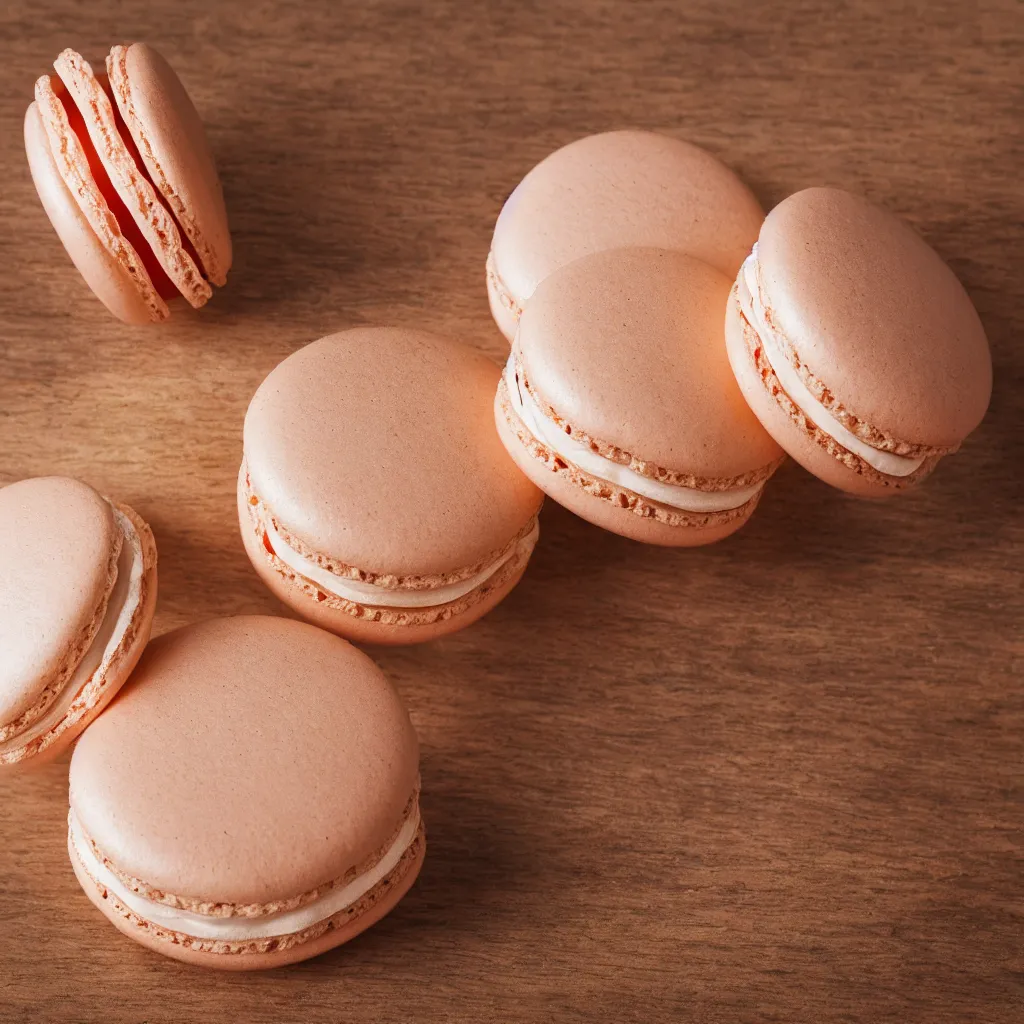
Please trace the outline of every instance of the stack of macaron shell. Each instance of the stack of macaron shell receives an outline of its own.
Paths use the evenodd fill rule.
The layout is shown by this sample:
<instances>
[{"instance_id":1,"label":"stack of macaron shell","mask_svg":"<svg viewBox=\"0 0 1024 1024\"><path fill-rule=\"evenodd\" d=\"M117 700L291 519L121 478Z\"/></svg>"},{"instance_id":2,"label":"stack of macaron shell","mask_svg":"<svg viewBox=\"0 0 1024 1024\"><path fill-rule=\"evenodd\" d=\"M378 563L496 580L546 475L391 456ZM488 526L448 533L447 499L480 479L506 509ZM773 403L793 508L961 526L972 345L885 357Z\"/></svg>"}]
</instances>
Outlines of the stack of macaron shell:
<instances>
[{"instance_id":1,"label":"stack of macaron shell","mask_svg":"<svg viewBox=\"0 0 1024 1024\"><path fill-rule=\"evenodd\" d=\"M256 616L212 620L165 634L149 645L131 684L79 740L70 767L69 852L74 870L87 895L119 930L149 948L179 960L230 971L272 967L308 958L347 941L384 916L410 888L422 864L426 840L419 812L418 742L401 700L374 663L345 640L295 620Z\"/></svg>"},{"instance_id":2,"label":"stack of macaron shell","mask_svg":"<svg viewBox=\"0 0 1024 1024\"><path fill-rule=\"evenodd\" d=\"M242 463L238 483L238 507L243 540L252 563L273 592L298 614L349 639L388 644L416 643L453 632L477 620L505 597L522 576L539 534L538 513L544 496L518 469L497 438L491 408L501 368L466 345L421 331L395 328L359 328L324 337L291 355L270 373L252 399L245 419Z\"/></svg>"},{"instance_id":3,"label":"stack of macaron shell","mask_svg":"<svg viewBox=\"0 0 1024 1024\"><path fill-rule=\"evenodd\" d=\"M705 150L678 139L648 131L622 130L587 136L558 149L530 171L510 195L497 220L486 264L487 291L494 320L510 342L514 336L518 319L540 282L560 267L590 253L627 246L656 247L687 252L732 279L756 238L764 213L751 191L731 170Z\"/></svg>"},{"instance_id":4,"label":"stack of macaron shell","mask_svg":"<svg viewBox=\"0 0 1024 1024\"><path fill-rule=\"evenodd\" d=\"M582 257L553 272L538 286L523 314L494 403L498 430L507 449L524 472L546 493L590 522L636 540L678 547L709 543L731 534L750 518L766 482L781 462L782 452L746 405L733 377L722 340L722 316L731 282L720 270L682 253L652 248L618 248Z\"/></svg>"},{"instance_id":5,"label":"stack of macaron shell","mask_svg":"<svg viewBox=\"0 0 1024 1024\"><path fill-rule=\"evenodd\" d=\"M730 360L745 398L775 440L809 471L838 488L870 497L900 491L919 483L980 424L988 405L992 386L991 358L983 327L963 287L940 257L903 222L861 198L837 189L813 188L794 194L774 208L765 221L756 246L741 268L728 306L726 332Z\"/></svg>"},{"instance_id":6,"label":"stack of macaron shell","mask_svg":"<svg viewBox=\"0 0 1024 1024\"><path fill-rule=\"evenodd\" d=\"M75 50L64 50L53 64L56 74L39 77L25 120L25 143L33 180L45 210L71 258L92 290L115 316L132 325L166 320L170 301L182 295L192 307L200 307L211 297L211 284L224 285L233 255L221 187L200 119L183 86L163 57L151 47L139 43L112 47L104 72L96 72Z\"/></svg>"},{"instance_id":7,"label":"stack of macaron shell","mask_svg":"<svg viewBox=\"0 0 1024 1024\"><path fill-rule=\"evenodd\" d=\"M151 530L131 508L106 499L84 483L60 476L23 480L0 489L0 522L4 525L5 542L0 552L0 766L47 761L61 752L97 717L129 676L149 638L155 607L157 586L156 549Z\"/></svg>"}]
</instances>

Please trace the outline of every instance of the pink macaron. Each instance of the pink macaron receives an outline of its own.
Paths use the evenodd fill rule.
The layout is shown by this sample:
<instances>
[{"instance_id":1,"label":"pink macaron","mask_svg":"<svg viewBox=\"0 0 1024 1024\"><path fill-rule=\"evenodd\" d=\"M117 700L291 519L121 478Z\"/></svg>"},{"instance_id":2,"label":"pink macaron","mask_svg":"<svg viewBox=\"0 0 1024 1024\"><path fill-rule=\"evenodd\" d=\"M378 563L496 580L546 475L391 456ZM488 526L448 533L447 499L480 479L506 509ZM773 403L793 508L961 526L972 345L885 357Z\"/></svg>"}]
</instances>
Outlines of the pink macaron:
<instances>
[{"instance_id":1,"label":"pink macaron","mask_svg":"<svg viewBox=\"0 0 1024 1024\"><path fill-rule=\"evenodd\" d=\"M104 71L94 72L88 61L71 49L63 51L54 63L56 74L39 77L24 123L25 144L33 180L48 217L83 278L111 313L127 323L141 324L166 320L173 300L183 296L192 307L200 307L211 297L211 284L223 285L232 260L232 248L220 182L199 116L175 72L157 51L143 43L113 46Z\"/></svg>"},{"instance_id":2,"label":"pink macaron","mask_svg":"<svg viewBox=\"0 0 1024 1024\"><path fill-rule=\"evenodd\" d=\"M60 476L23 480L0 489L0 519L6 537L0 553L0 766L43 762L61 753L106 706L131 673L149 638L157 596L156 548L150 529L130 507L107 500L84 483Z\"/></svg>"},{"instance_id":3,"label":"pink macaron","mask_svg":"<svg viewBox=\"0 0 1024 1024\"><path fill-rule=\"evenodd\" d=\"M870 496L891 494L918 484L979 425L987 409L992 387L991 359L985 333L972 303L952 271L926 243L903 222L864 199L833 188L811 188L791 196L774 209L765 220L756 246L741 268L728 305L726 328L729 357L744 397L767 430L792 457L824 481L849 492Z\"/></svg>"},{"instance_id":4,"label":"pink macaron","mask_svg":"<svg viewBox=\"0 0 1024 1024\"><path fill-rule=\"evenodd\" d=\"M456 631L488 612L511 591L522 575L538 536L537 516L543 496L507 455L494 431L491 407L501 368L470 347L421 331L395 328L354 329L325 337L293 354L271 372L253 398L245 418L243 459L238 484L238 506L243 541L254 567L277 596L300 615L351 640L395 644L418 642Z\"/></svg>"},{"instance_id":5,"label":"pink macaron","mask_svg":"<svg viewBox=\"0 0 1024 1024\"><path fill-rule=\"evenodd\" d=\"M597 252L570 263L542 281L523 314L494 406L500 437L519 466L549 496L592 523L639 541L674 546L703 545L731 534L751 517L767 480L781 462L782 452L744 402L730 369L722 337L722 320L731 282L721 271L685 254L662 249L628 248Z\"/></svg>"},{"instance_id":6,"label":"pink macaron","mask_svg":"<svg viewBox=\"0 0 1024 1024\"><path fill-rule=\"evenodd\" d=\"M88 898L121 932L154 951L190 963L233 971L266 968L306 959L349 940L388 913L411 887L423 862L425 839L419 812L418 742L400 698L371 659L346 642L305 622L254 616L207 621L166 634L150 644L130 684L80 739L71 761L68 846L73 868Z\"/></svg>"},{"instance_id":7,"label":"pink macaron","mask_svg":"<svg viewBox=\"0 0 1024 1024\"><path fill-rule=\"evenodd\" d=\"M752 193L730 169L705 151L689 143L648 131L622 130L588 136L562 147L532 169L510 195L498 218L485 268L489 299L495 321L508 340L513 338L519 316L539 283L558 268L588 253L626 246L657 247L682 251L698 258L732 278L756 238L764 213Z\"/></svg>"}]
</instances>

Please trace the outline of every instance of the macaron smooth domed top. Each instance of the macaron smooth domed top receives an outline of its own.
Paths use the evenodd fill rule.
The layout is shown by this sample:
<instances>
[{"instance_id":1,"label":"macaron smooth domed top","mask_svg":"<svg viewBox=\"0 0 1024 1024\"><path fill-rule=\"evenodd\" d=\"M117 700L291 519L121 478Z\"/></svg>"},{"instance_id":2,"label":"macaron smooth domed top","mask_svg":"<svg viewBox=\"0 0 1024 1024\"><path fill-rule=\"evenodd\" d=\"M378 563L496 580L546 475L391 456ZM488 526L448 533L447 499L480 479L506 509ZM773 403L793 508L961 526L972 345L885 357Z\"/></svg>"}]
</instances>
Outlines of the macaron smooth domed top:
<instances>
[{"instance_id":1,"label":"macaron smooth domed top","mask_svg":"<svg viewBox=\"0 0 1024 1024\"><path fill-rule=\"evenodd\" d=\"M0 559L0 726L17 718L38 700L43 690L75 663L97 629L116 570L119 537L111 505L89 486L71 478L49 477L22 481L0 488L0 519L5 533Z\"/></svg>"},{"instance_id":2,"label":"macaron smooth domed top","mask_svg":"<svg viewBox=\"0 0 1024 1024\"><path fill-rule=\"evenodd\" d=\"M731 281L718 270L685 254L659 249L633 248L601 252L568 265L540 285L521 321L516 347L533 392L559 416L564 428L664 469L711 479L739 477L777 461L782 453L744 402L730 369L722 341L722 322Z\"/></svg>"},{"instance_id":3,"label":"macaron smooth domed top","mask_svg":"<svg viewBox=\"0 0 1024 1024\"><path fill-rule=\"evenodd\" d=\"M268 375L251 402L244 425L244 456L252 489L291 535L309 549L365 572L401 576L442 575L492 560L532 521L542 497L509 459L494 431L491 404L501 369L489 359L464 345L421 331L396 328L359 328L326 337L289 356Z\"/></svg>"},{"instance_id":4,"label":"macaron smooth domed top","mask_svg":"<svg viewBox=\"0 0 1024 1024\"><path fill-rule=\"evenodd\" d=\"M69 771L71 811L86 836L119 877L134 877L151 900L166 895L212 903L243 905L285 901L343 877L392 840L418 788L418 748L415 732L398 696L372 661L350 644L312 626L291 620L255 616L214 620L176 630L151 643L131 683L78 741Z\"/></svg>"},{"instance_id":5,"label":"macaron smooth domed top","mask_svg":"<svg viewBox=\"0 0 1024 1024\"><path fill-rule=\"evenodd\" d=\"M972 303L955 275L937 253L902 221L863 198L838 189L813 187L790 196L771 211L761 230L757 248L757 264L763 299L769 306L771 320L809 376L819 382L825 396L879 440L938 448L955 447L981 422L989 402L992 380L991 359L984 330Z\"/></svg>"},{"instance_id":6,"label":"macaron smooth domed top","mask_svg":"<svg viewBox=\"0 0 1024 1024\"><path fill-rule=\"evenodd\" d=\"M629 246L660 247L688 252L732 278L756 238L764 213L752 193L730 169L704 150L683 141L647 131L623 130L588 136L562 147L533 168L511 194L497 219L489 259L489 282L492 292L507 292L505 303L522 308L540 282L557 269L582 256L605 249ZM514 319L507 322L499 306L494 313L509 339L514 331Z\"/></svg>"}]
</instances>

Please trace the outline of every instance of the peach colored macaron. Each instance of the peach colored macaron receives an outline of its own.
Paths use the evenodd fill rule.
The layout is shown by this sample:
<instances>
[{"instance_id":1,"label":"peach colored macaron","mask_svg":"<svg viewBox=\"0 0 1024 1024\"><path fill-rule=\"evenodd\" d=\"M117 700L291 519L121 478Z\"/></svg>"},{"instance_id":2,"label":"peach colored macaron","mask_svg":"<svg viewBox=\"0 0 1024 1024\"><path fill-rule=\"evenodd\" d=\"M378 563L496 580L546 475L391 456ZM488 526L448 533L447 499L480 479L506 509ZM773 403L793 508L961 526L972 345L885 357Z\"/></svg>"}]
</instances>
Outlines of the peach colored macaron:
<instances>
[{"instance_id":1,"label":"peach colored macaron","mask_svg":"<svg viewBox=\"0 0 1024 1024\"><path fill-rule=\"evenodd\" d=\"M129 324L163 321L170 313L169 301L182 296L194 307L200 307L211 297L211 284L223 285L232 260L232 248L221 187L199 115L174 71L157 51L143 43L113 46L104 71L95 71L81 55L68 48L53 62L56 74L39 77L24 123L25 144L33 180L44 207L65 248L90 288L114 315Z\"/></svg>"},{"instance_id":2,"label":"peach colored macaron","mask_svg":"<svg viewBox=\"0 0 1024 1024\"><path fill-rule=\"evenodd\" d=\"M554 272L541 283L525 311L495 400L495 416L503 443L524 472L551 497L590 522L636 540L674 546L705 544L729 535L750 518L766 482L780 463L783 454L746 405L731 374L722 337L722 319L731 281L718 270L684 253L652 248L625 248L588 255Z\"/></svg>"},{"instance_id":3,"label":"peach colored macaron","mask_svg":"<svg viewBox=\"0 0 1024 1024\"><path fill-rule=\"evenodd\" d=\"M586 254L624 246L660 247L682 251L702 259L732 279L756 238L764 213L751 192L731 170L703 149L683 141L647 131L623 130L587 136L562 147L533 168L511 194L498 217L485 269L492 316L508 340L512 339L520 312L540 282L558 268Z\"/></svg>"},{"instance_id":4,"label":"peach colored macaron","mask_svg":"<svg viewBox=\"0 0 1024 1024\"><path fill-rule=\"evenodd\" d=\"M155 951L186 962L234 971L267 968L306 959L349 940L383 917L412 886L424 857L425 839L419 812L418 742L400 698L374 663L350 644L308 624L278 618L253 616L208 621L165 634L150 644L130 684L78 742L70 766L69 852L75 873L89 898L122 933Z\"/></svg>"},{"instance_id":5,"label":"peach colored macaron","mask_svg":"<svg viewBox=\"0 0 1024 1024\"><path fill-rule=\"evenodd\" d=\"M396 644L418 642L452 632L478 619L506 596L520 579L538 537L537 516L543 496L508 457L494 430L491 406L501 368L466 345L420 331L395 328L366 328L332 334L294 353L271 372L252 400L245 419L243 460L238 481L238 506L243 539L252 564L277 596L303 617L354 640Z\"/></svg>"},{"instance_id":6,"label":"peach colored macaron","mask_svg":"<svg viewBox=\"0 0 1024 1024\"><path fill-rule=\"evenodd\" d=\"M775 440L808 470L838 488L862 495L884 495L912 487L930 474L942 457L954 451L982 420L988 405L992 383L991 359L985 333L970 299L949 267L910 227L864 199L834 188L811 188L789 197L772 211L762 227L758 243L742 267L728 306L726 330L730 360L746 400Z\"/></svg>"},{"instance_id":7,"label":"peach colored macaron","mask_svg":"<svg viewBox=\"0 0 1024 1024\"><path fill-rule=\"evenodd\" d=\"M64 750L108 704L134 668L150 635L157 590L156 549L151 530L131 508L109 501L84 483L60 476L23 480L0 489L0 520L5 534L0 553L0 766L46 761Z\"/></svg>"}]
</instances>

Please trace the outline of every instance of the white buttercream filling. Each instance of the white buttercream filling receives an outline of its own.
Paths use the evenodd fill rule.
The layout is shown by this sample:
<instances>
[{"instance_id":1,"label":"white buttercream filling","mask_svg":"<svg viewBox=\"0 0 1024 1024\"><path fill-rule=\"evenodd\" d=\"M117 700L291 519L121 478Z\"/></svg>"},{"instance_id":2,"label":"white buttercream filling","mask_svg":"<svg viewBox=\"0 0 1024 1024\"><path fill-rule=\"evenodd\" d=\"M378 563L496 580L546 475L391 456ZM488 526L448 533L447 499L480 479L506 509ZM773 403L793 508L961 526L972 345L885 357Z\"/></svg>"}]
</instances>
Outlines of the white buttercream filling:
<instances>
[{"instance_id":1,"label":"white buttercream filling","mask_svg":"<svg viewBox=\"0 0 1024 1024\"><path fill-rule=\"evenodd\" d=\"M395 868L415 838L420 820L418 806L412 812L392 844L378 863L346 885L336 887L299 908L253 918L203 915L157 903L132 891L108 868L100 861L87 840L74 812L69 815L69 837L78 859L89 875L101 886L113 893L121 903L146 922L199 939L233 941L279 937L299 932L329 918L357 902Z\"/></svg>"},{"instance_id":2,"label":"white buttercream filling","mask_svg":"<svg viewBox=\"0 0 1024 1024\"><path fill-rule=\"evenodd\" d=\"M46 712L26 729L0 744L0 752L25 746L51 729L65 717L74 701L97 673L101 675L106 671L140 606L142 581L145 568L142 555L141 540L129 517L114 507L115 520L124 537L117 564L117 574L102 621L90 645L70 678Z\"/></svg>"},{"instance_id":3,"label":"white buttercream filling","mask_svg":"<svg viewBox=\"0 0 1024 1024\"><path fill-rule=\"evenodd\" d=\"M545 416L528 390L520 386L517 377L514 356L510 356L504 372L506 385L513 408L531 434L559 457L601 480L630 490L646 498L680 510L699 513L725 511L742 506L762 489L764 481L741 487L720 491L704 491L680 485L668 484L639 474L627 466L604 457L572 438Z\"/></svg>"},{"instance_id":4,"label":"white buttercream filling","mask_svg":"<svg viewBox=\"0 0 1024 1024\"><path fill-rule=\"evenodd\" d=\"M890 476L903 477L915 472L924 462L924 457L912 458L878 450L864 442L840 423L811 392L787 357L765 316L756 273L757 244L744 262L738 282L739 299L744 312L757 333L766 357L780 383L793 402L812 423L849 451L857 455L878 471Z\"/></svg>"},{"instance_id":5,"label":"white buttercream filling","mask_svg":"<svg viewBox=\"0 0 1024 1024\"><path fill-rule=\"evenodd\" d=\"M533 529L488 567L462 581L427 589L385 588L375 584L345 578L328 571L292 548L276 529L268 517L265 524L266 533L277 556L293 570L334 596L364 605L383 607L416 608L440 606L459 599L482 585L515 555L531 552L539 536L539 524L535 522Z\"/></svg>"}]
</instances>

